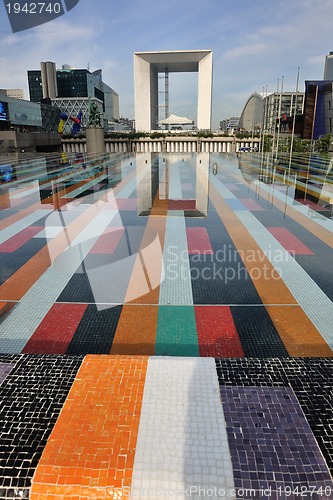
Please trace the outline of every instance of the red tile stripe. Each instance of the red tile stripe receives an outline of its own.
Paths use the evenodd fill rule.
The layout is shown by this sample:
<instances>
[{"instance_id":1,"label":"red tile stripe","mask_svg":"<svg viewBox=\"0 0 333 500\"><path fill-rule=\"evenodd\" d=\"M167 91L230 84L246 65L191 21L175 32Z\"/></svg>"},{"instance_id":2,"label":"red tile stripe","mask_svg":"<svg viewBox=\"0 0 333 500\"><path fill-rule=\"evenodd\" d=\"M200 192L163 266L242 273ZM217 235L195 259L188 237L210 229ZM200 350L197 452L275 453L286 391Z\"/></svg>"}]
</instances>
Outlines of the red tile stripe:
<instances>
[{"instance_id":1,"label":"red tile stripe","mask_svg":"<svg viewBox=\"0 0 333 500\"><path fill-rule=\"evenodd\" d=\"M129 211L138 209L137 208L137 204L138 204L137 198L113 198L108 205L107 209L120 210L129 210Z\"/></svg>"},{"instance_id":2,"label":"red tile stripe","mask_svg":"<svg viewBox=\"0 0 333 500\"><path fill-rule=\"evenodd\" d=\"M89 253L92 254L113 254L117 247L124 233L124 228L118 228L114 227L112 228L107 228L98 239L97 241Z\"/></svg>"},{"instance_id":3,"label":"red tile stripe","mask_svg":"<svg viewBox=\"0 0 333 500\"><path fill-rule=\"evenodd\" d=\"M196 200L185 200L179 199L181 200L168 200L168 210L194 210L196 207Z\"/></svg>"},{"instance_id":4,"label":"red tile stripe","mask_svg":"<svg viewBox=\"0 0 333 500\"><path fill-rule=\"evenodd\" d=\"M240 358L244 358L244 353L241 344L233 319L231 312L230 307L226 306L195 306L195 313L198 339L200 356L205 357Z\"/></svg>"},{"instance_id":5,"label":"red tile stripe","mask_svg":"<svg viewBox=\"0 0 333 500\"><path fill-rule=\"evenodd\" d=\"M187 238L188 246L188 250L189 254L213 254L213 251L207 231L207 229L202 227L191 227L186 229Z\"/></svg>"},{"instance_id":6,"label":"red tile stripe","mask_svg":"<svg viewBox=\"0 0 333 500\"><path fill-rule=\"evenodd\" d=\"M24 348L22 352L30 354L65 354L68 347L87 307L87 304L70 304L56 303L51 308Z\"/></svg>"},{"instance_id":7,"label":"red tile stripe","mask_svg":"<svg viewBox=\"0 0 333 500\"><path fill-rule=\"evenodd\" d=\"M282 227L269 227L268 230L281 245L289 252L294 254L313 255L314 253L302 242L287 229Z\"/></svg>"},{"instance_id":8,"label":"red tile stripe","mask_svg":"<svg viewBox=\"0 0 333 500\"><path fill-rule=\"evenodd\" d=\"M30 240L37 234L45 228L42 226L29 226L18 233L0 245L0 252L6 253L10 253L14 252Z\"/></svg>"},{"instance_id":9,"label":"red tile stripe","mask_svg":"<svg viewBox=\"0 0 333 500\"><path fill-rule=\"evenodd\" d=\"M239 198L239 199L246 208L251 211L264 211L264 208L263 208L254 200L250 198Z\"/></svg>"}]
</instances>

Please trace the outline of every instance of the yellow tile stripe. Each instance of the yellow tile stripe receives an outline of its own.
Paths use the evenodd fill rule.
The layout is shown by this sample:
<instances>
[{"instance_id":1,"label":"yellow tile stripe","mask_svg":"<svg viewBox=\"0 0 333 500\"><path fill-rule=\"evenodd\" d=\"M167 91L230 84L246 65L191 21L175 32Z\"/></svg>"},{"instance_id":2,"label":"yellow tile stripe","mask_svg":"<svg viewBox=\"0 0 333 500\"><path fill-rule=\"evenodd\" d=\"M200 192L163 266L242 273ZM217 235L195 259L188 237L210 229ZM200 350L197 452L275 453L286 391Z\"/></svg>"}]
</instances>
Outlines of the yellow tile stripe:
<instances>
[{"instance_id":1,"label":"yellow tile stripe","mask_svg":"<svg viewBox=\"0 0 333 500\"><path fill-rule=\"evenodd\" d=\"M81 366L61 413L44 450L33 479L31 493L31 500L58 500L68 498L125 498L130 490L147 367L149 357L87 355Z\"/></svg>"}]
</instances>

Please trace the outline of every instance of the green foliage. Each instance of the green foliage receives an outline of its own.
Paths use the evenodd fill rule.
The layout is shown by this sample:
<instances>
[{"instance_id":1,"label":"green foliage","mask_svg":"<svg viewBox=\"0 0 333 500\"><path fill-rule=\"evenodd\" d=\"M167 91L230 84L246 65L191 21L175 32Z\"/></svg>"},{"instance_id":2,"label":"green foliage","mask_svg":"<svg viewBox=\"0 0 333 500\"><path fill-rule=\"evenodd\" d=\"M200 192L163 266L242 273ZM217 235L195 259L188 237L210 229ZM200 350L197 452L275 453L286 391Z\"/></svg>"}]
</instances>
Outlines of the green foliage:
<instances>
[{"instance_id":1,"label":"green foliage","mask_svg":"<svg viewBox=\"0 0 333 500\"><path fill-rule=\"evenodd\" d=\"M208 131L200 131L197 133L197 137L202 138L210 138L214 137L213 133L212 133Z\"/></svg>"},{"instance_id":2,"label":"green foliage","mask_svg":"<svg viewBox=\"0 0 333 500\"><path fill-rule=\"evenodd\" d=\"M154 132L150 134L150 138L154 139L157 138L155 139L162 137L163 137L166 135L162 132Z\"/></svg>"},{"instance_id":3,"label":"green foliage","mask_svg":"<svg viewBox=\"0 0 333 500\"><path fill-rule=\"evenodd\" d=\"M330 146L332 142L332 138L331 134L326 134L325 136L319 139L315 142L315 150L318 152L323 153L327 153L329 150Z\"/></svg>"},{"instance_id":4,"label":"green foliage","mask_svg":"<svg viewBox=\"0 0 333 500\"><path fill-rule=\"evenodd\" d=\"M262 141L263 139L263 152L268 152L272 151L273 137L270 135L264 135Z\"/></svg>"}]
</instances>

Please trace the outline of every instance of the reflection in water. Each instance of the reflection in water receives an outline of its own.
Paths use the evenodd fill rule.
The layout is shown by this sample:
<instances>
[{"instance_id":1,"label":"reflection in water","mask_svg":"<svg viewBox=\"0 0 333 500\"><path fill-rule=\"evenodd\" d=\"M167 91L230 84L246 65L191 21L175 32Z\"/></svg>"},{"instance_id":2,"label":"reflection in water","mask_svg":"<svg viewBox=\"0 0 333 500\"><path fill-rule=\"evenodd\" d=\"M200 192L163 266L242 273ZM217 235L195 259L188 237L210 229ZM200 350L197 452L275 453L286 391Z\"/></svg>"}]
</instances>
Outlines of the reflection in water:
<instances>
[{"instance_id":1,"label":"reflection in water","mask_svg":"<svg viewBox=\"0 0 333 500\"><path fill-rule=\"evenodd\" d=\"M333 157L324 158L317 155L293 155L292 162L290 168L287 156L280 156L276 162L271 154L268 153L262 157L258 155L242 154L238 154L237 158L239 167L245 180L249 184L257 184L260 190L260 182L271 186L272 190L277 189L286 192L286 196L290 197L294 200L294 204L301 204L308 207L315 215L322 215L328 218L332 218L333 208Z\"/></svg>"},{"instance_id":2,"label":"reflection in water","mask_svg":"<svg viewBox=\"0 0 333 500\"><path fill-rule=\"evenodd\" d=\"M159 215L173 215L169 212L180 210L184 211L185 217L207 217L208 207L209 163L209 153L200 153L196 155L186 154L174 154L165 157L148 153L137 156L136 161L137 192L138 202L138 216L148 216L152 214ZM190 175L191 183L182 183L182 174Z\"/></svg>"}]
</instances>

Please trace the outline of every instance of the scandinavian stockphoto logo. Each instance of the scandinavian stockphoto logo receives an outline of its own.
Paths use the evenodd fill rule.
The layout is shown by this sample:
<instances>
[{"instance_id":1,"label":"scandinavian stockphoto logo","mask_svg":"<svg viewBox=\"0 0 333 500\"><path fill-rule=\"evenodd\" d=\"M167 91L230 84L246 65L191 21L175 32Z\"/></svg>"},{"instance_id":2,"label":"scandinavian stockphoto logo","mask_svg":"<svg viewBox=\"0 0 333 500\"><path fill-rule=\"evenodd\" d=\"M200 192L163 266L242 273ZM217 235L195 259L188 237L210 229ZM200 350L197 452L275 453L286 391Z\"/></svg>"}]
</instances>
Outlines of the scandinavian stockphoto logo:
<instances>
[{"instance_id":1,"label":"scandinavian stockphoto logo","mask_svg":"<svg viewBox=\"0 0 333 500\"><path fill-rule=\"evenodd\" d=\"M54 0L43 2L27 2L24 0L18 0L14 1L10 0L3 0L6 9L13 33L19 32L28 29L35 27L53 20L63 15L75 7L79 2L79 0Z\"/></svg>"}]
</instances>

